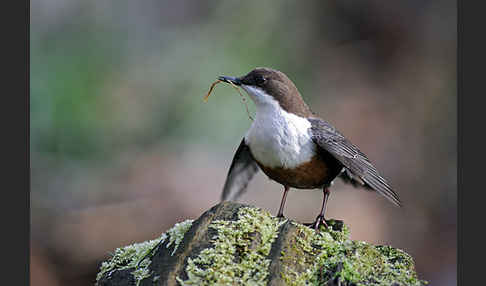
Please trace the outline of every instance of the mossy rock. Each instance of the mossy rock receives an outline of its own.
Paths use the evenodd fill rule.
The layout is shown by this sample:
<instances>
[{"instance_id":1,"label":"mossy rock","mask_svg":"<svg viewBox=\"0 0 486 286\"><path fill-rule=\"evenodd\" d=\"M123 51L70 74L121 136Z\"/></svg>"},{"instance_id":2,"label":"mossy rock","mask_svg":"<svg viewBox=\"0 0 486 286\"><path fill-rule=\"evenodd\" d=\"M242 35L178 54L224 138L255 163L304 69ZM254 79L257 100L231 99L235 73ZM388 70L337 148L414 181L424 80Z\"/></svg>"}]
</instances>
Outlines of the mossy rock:
<instances>
[{"instance_id":1,"label":"mossy rock","mask_svg":"<svg viewBox=\"0 0 486 286\"><path fill-rule=\"evenodd\" d=\"M426 285L425 281L419 280L414 269L413 259L403 251L387 246L376 246L363 242L350 240L348 228L340 221L329 220L330 229L321 228L319 232L301 224L285 219L276 218L267 212L254 207L225 201L213 207L195 221L190 220L177 224L157 239L120 248L116 250L111 260L103 263L97 277L97 285L289 285Z\"/></svg>"}]
</instances>

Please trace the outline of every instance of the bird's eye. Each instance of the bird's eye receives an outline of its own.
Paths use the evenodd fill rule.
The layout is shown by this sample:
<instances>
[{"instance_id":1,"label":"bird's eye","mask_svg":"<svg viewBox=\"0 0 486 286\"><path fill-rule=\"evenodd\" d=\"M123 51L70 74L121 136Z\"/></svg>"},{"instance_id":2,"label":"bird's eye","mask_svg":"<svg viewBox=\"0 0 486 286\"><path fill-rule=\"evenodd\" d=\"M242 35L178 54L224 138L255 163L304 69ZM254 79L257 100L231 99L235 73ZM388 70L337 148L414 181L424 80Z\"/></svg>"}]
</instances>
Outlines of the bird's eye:
<instances>
[{"instance_id":1,"label":"bird's eye","mask_svg":"<svg viewBox=\"0 0 486 286\"><path fill-rule=\"evenodd\" d=\"M255 76L255 84L259 86L263 84L266 80L263 76L259 75Z\"/></svg>"}]
</instances>

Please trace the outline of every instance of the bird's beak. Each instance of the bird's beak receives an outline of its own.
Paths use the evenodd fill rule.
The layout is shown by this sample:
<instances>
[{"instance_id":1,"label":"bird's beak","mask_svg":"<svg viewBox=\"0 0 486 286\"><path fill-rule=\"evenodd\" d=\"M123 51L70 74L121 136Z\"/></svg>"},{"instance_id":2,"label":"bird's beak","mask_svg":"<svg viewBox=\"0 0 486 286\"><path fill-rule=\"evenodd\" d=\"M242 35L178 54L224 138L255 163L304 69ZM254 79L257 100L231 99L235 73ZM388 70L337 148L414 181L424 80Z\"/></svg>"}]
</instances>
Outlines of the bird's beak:
<instances>
[{"instance_id":1,"label":"bird's beak","mask_svg":"<svg viewBox=\"0 0 486 286\"><path fill-rule=\"evenodd\" d=\"M239 78L227 76L220 76L217 78L221 81L229 83L231 83L229 82L234 83L233 84L238 86L242 84L241 80Z\"/></svg>"}]
</instances>

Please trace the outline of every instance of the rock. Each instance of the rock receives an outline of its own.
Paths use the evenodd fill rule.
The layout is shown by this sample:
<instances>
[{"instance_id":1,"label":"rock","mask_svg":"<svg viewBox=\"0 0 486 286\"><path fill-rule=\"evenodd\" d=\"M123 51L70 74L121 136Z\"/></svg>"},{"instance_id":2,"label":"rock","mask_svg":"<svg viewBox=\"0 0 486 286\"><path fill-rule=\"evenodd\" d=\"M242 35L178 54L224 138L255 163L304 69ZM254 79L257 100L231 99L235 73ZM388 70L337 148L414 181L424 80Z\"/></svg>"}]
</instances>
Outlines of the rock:
<instances>
[{"instance_id":1,"label":"rock","mask_svg":"<svg viewBox=\"0 0 486 286\"><path fill-rule=\"evenodd\" d=\"M413 259L403 251L389 246L375 246L364 242L349 240L349 230L342 221L329 220L330 229L321 228L319 233L308 227L290 220L277 218L265 211L254 207L225 201L213 207L195 221L189 220L177 224L157 239L131 245L117 249L109 261L103 262L97 277L97 285L271 285L395 285L426 285L425 281L419 280L414 269Z\"/></svg>"}]
</instances>

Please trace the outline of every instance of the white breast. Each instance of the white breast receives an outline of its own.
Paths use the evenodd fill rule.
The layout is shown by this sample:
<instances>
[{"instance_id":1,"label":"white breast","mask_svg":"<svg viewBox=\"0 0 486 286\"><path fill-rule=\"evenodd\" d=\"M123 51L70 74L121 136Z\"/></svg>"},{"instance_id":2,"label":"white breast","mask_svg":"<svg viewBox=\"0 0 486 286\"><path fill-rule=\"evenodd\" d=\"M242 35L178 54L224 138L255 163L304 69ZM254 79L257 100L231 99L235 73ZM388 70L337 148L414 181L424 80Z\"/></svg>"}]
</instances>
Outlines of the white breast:
<instances>
[{"instance_id":1,"label":"white breast","mask_svg":"<svg viewBox=\"0 0 486 286\"><path fill-rule=\"evenodd\" d=\"M256 160L268 167L273 167L292 168L309 161L315 155L316 149L316 144L311 140L310 131L311 123L306 119L285 111L279 105L271 96L262 93L257 90L250 90L251 87L243 87L252 97L256 104L257 110L255 119L245 137L245 141ZM254 97L256 92L260 93L256 99Z\"/></svg>"}]
</instances>

